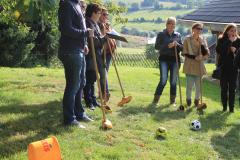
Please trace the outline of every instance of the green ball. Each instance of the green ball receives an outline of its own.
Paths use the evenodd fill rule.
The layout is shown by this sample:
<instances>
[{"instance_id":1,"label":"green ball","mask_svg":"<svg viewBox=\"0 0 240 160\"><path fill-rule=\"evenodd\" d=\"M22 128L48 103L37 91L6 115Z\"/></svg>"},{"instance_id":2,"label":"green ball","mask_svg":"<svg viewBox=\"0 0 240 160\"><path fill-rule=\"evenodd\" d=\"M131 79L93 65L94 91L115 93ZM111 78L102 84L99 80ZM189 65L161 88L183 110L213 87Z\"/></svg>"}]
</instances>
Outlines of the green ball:
<instances>
[{"instance_id":1,"label":"green ball","mask_svg":"<svg viewBox=\"0 0 240 160\"><path fill-rule=\"evenodd\" d=\"M165 136L167 133L167 129L163 127L159 127L156 131L156 136Z\"/></svg>"}]
</instances>

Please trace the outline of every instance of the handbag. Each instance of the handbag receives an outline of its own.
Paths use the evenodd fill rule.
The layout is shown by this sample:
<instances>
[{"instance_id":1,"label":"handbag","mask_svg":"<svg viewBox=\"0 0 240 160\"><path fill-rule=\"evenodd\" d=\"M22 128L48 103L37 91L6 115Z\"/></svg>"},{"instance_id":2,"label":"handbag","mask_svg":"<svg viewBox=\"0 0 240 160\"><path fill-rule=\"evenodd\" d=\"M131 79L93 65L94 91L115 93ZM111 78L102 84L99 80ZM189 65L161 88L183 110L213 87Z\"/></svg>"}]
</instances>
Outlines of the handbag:
<instances>
[{"instance_id":1,"label":"handbag","mask_svg":"<svg viewBox=\"0 0 240 160\"><path fill-rule=\"evenodd\" d=\"M203 56L207 55L208 53L208 52L204 45L202 43L201 45L201 51Z\"/></svg>"},{"instance_id":2,"label":"handbag","mask_svg":"<svg viewBox=\"0 0 240 160\"><path fill-rule=\"evenodd\" d=\"M221 66L219 66L213 71L212 78L220 80L221 74Z\"/></svg>"}]
</instances>

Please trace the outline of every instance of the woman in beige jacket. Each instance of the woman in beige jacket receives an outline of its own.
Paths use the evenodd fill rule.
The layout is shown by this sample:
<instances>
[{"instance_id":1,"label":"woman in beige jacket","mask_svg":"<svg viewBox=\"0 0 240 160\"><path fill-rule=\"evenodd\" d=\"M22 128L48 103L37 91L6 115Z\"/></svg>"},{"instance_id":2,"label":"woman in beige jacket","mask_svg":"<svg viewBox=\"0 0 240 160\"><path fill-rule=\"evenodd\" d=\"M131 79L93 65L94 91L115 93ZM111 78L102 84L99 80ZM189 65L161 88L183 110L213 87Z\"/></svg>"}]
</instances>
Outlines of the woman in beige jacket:
<instances>
[{"instance_id":1,"label":"woman in beige jacket","mask_svg":"<svg viewBox=\"0 0 240 160\"><path fill-rule=\"evenodd\" d=\"M203 75L206 74L206 69L203 61L207 59L209 55L209 49L208 49L206 40L201 36L203 28L203 24L199 23L194 23L192 26L192 34L186 37L183 44L183 50L182 54L185 58L183 69L183 73L187 74L186 75L186 97L187 105L191 107L191 95L193 86L195 86L195 98L194 102L195 106L198 106L200 97L200 81Z\"/></svg>"}]
</instances>

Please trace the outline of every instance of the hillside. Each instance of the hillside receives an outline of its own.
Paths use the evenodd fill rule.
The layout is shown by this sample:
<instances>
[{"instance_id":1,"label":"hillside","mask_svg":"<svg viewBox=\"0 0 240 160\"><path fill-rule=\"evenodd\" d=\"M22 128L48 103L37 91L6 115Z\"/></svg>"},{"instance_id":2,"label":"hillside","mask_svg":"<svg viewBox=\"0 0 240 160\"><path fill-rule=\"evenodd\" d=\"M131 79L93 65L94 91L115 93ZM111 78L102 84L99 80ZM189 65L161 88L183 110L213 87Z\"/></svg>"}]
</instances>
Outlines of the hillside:
<instances>
[{"instance_id":1,"label":"hillside","mask_svg":"<svg viewBox=\"0 0 240 160\"><path fill-rule=\"evenodd\" d=\"M191 12L194 10L186 10L188 9L180 10L157 10L155 11L151 9L147 9L149 10L142 10L134 12L130 12L122 16L125 18L129 18L127 19L130 21L137 18L143 18L146 20L156 20L157 18L161 18L163 21L162 23L143 22L141 23L133 22L129 22L126 24L119 24L113 27L120 32L122 27L125 26L131 28L136 28L141 30L150 31L156 30L157 31L162 30L165 26L165 22L164 22L169 16L175 16L173 17L180 16Z\"/></svg>"}]
</instances>

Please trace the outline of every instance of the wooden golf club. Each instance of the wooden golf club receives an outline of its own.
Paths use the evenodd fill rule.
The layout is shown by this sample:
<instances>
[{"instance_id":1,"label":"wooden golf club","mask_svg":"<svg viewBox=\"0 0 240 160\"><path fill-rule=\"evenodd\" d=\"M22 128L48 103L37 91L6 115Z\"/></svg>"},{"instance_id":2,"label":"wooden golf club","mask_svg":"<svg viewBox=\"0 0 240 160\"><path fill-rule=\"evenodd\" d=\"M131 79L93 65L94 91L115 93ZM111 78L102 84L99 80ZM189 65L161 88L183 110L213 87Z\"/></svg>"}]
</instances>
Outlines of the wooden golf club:
<instances>
[{"instance_id":1,"label":"wooden golf club","mask_svg":"<svg viewBox=\"0 0 240 160\"><path fill-rule=\"evenodd\" d=\"M185 109L182 103L182 97L181 88L181 84L179 70L179 64L177 52L177 47L176 46L174 47L175 51L176 62L177 68L177 74L178 78L177 76L178 80L179 89L180 99L180 107L179 105L178 110L182 111L186 110Z\"/></svg>"},{"instance_id":2,"label":"wooden golf club","mask_svg":"<svg viewBox=\"0 0 240 160\"><path fill-rule=\"evenodd\" d=\"M104 47L103 52L104 50L103 56L104 70L104 95L103 99L104 99L103 103L105 108L105 112L106 111L109 113L113 112L112 111L110 107L106 104L108 101L109 100L107 96L107 91L106 93L107 89L107 86L106 81L107 77L106 62L106 55L105 44Z\"/></svg>"},{"instance_id":3,"label":"wooden golf club","mask_svg":"<svg viewBox=\"0 0 240 160\"><path fill-rule=\"evenodd\" d=\"M91 48L93 59L95 71L97 80L97 84L98 86L100 99L101 103L102 117L102 128L105 129L110 129L112 128L112 124L111 121L110 121L106 119L105 108L103 101L102 93L100 83L99 73L96 59L95 49L94 44L93 37L90 37L90 42Z\"/></svg>"},{"instance_id":4,"label":"wooden golf club","mask_svg":"<svg viewBox=\"0 0 240 160\"><path fill-rule=\"evenodd\" d=\"M132 96L127 96L127 97L125 96L121 81L119 75L116 65L115 60L115 58L112 51L110 44L108 39L107 38L107 43L112 57L113 63L117 76L121 90L123 96L121 101L119 103L118 101L118 106L123 106L123 105L128 103L132 100Z\"/></svg>"},{"instance_id":5,"label":"wooden golf club","mask_svg":"<svg viewBox=\"0 0 240 160\"><path fill-rule=\"evenodd\" d=\"M106 64L107 66L106 61L106 45L104 45L103 52L103 56L104 70L105 74L104 72L105 76L104 74L104 100L105 104L107 101L108 103L109 97L107 97L107 68Z\"/></svg>"},{"instance_id":6,"label":"wooden golf club","mask_svg":"<svg viewBox=\"0 0 240 160\"><path fill-rule=\"evenodd\" d=\"M200 63L200 75L201 73L200 80L200 95L201 93L200 98L200 103L197 107L197 110L200 111L201 111L207 108L207 107L206 103L203 103L202 100L202 91L203 93L202 88L202 76L203 76L202 63L204 62L200 61L199 65Z\"/></svg>"}]
</instances>

